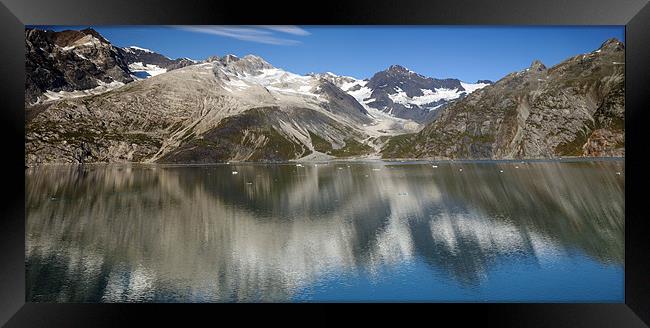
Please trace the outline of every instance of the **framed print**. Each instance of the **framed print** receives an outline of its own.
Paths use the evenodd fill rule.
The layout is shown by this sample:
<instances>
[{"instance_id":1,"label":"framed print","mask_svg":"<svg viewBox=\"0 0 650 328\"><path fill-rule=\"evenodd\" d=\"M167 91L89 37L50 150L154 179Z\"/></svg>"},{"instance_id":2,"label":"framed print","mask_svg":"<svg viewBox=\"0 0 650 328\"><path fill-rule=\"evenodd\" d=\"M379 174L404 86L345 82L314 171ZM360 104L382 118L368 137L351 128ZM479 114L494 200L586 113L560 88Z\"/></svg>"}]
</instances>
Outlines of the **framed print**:
<instances>
[{"instance_id":1,"label":"framed print","mask_svg":"<svg viewBox=\"0 0 650 328\"><path fill-rule=\"evenodd\" d=\"M424 307L443 316L452 316L449 310L471 312L497 326L646 326L648 319L647 225L640 201L646 169L642 157L650 69L647 64L650 11L646 1L615 2L562 1L494 4L482 2L430 3L332 3L322 10L293 7L294 12L269 3L244 10L245 4L206 2L16 2L3 0L3 87L8 192L3 211L2 322L8 326L97 325L98 318L111 317L107 325L137 324L140 320L166 320L157 308L181 306L194 318L237 303L284 303L270 311L294 311L296 305L318 313L324 309L287 303L319 303L359 313L359 302L369 306Z\"/></svg>"}]
</instances>

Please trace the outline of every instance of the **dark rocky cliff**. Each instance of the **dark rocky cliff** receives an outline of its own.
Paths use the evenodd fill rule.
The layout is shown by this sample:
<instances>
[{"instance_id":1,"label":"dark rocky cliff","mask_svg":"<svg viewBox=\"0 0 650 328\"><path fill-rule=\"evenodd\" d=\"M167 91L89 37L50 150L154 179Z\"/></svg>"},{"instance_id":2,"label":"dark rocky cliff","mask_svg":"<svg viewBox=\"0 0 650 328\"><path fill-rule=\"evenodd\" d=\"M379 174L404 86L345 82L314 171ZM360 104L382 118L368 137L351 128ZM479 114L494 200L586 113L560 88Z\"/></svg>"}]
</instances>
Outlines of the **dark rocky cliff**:
<instances>
[{"instance_id":1,"label":"dark rocky cliff","mask_svg":"<svg viewBox=\"0 0 650 328\"><path fill-rule=\"evenodd\" d=\"M27 28L25 32L26 60L25 104L30 105L39 101L47 90L56 92L65 91L85 90L114 82L128 83L133 81L126 59L122 55L120 51L93 29L75 30L69 30L58 32Z\"/></svg>"}]
</instances>

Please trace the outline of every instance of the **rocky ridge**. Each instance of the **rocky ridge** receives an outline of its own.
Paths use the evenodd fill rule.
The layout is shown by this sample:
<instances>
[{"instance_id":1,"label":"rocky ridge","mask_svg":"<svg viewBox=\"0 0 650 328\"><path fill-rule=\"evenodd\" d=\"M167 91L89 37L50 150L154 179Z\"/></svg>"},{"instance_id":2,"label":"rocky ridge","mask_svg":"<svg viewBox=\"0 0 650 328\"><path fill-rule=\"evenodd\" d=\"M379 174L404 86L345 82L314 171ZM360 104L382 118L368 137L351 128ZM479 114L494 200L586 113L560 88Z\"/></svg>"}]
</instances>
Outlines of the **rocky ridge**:
<instances>
[{"instance_id":1,"label":"rocky ridge","mask_svg":"<svg viewBox=\"0 0 650 328\"><path fill-rule=\"evenodd\" d=\"M624 156L624 70L625 46L614 38L603 43L600 48L590 53L574 56L550 68L536 60L525 70L509 74L494 84L481 89L445 108L434 122L428 125L420 133L394 137L382 151L383 158L487 158L491 159L514 158L550 158L566 156Z\"/></svg>"}]
</instances>

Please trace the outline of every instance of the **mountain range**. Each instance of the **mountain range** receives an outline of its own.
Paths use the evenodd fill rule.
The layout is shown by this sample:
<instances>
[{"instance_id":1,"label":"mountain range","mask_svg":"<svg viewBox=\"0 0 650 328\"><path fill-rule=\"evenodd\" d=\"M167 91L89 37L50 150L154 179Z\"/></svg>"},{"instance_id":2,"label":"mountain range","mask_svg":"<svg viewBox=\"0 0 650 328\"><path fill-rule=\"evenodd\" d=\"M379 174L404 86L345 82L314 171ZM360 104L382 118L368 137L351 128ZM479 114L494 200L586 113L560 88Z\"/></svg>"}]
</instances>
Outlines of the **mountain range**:
<instances>
[{"instance_id":1,"label":"mountain range","mask_svg":"<svg viewBox=\"0 0 650 328\"><path fill-rule=\"evenodd\" d=\"M213 56L201 61L185 58L173 59L137 46L118 48L92 29L57 32L26 28L26 164L109 162L205 163L232 161L259 161L314 160L336 158L545 158L563 156L624 156L624 45L618 40L607 40L598 50L570 58L548 69L538 60L525 70L512 73L495 82L485 80L469 83L450 78L444 79L423 76L399 65L393 65L364 80L329 72L298 75L274 66L258 56Z\"/></svg>"}]
</instances>

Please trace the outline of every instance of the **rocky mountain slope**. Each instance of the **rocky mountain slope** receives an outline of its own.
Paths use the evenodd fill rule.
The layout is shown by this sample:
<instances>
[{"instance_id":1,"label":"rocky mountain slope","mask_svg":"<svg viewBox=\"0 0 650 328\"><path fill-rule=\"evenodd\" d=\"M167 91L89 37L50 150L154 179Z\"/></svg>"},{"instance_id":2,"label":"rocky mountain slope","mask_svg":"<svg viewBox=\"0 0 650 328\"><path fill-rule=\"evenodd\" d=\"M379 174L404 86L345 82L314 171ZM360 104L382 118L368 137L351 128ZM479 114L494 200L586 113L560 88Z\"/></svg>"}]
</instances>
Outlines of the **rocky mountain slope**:
<instances>
[{"instance_id":1,"label":"rocky mountain slope","mask_svg":"<svg viewBox=\"0 0 650 328\"><path fill-rule=\"evenodd\" d=\"M93 29L86 29L78 31L70 30L58 32L27 28L25 31L26 61L25 104L29 105L51 99L57 99L64 96L66 92L72 92L97 88L101 91L133 81L126 59L122 55L120 51Z\"/></svg>"},{"instance_id":2,"label":"rocky mountain slope","mask_svg":"<svg viewBox=\"0 0 650 328\"><path fill-rule=\"evenodd\" d=\"M474 91L491 84L489 80L482 80L475 83L466 83L456 79L436 79L418 74L399 65L392 65L387 69L377 73L367 80L359 80L351 77L339 76L332 73L320 74L321 78L326 78L356 98L362 104L399 118L408 119L421 123L431 122L436 116L438 110L453 100L461 98Z\"/></svg>"},{"instance_id":3,"label":"rocky mountain slope","mask_svg":"<svg viewBox=\"0 0 650 328\"><path fill-rule=\"evenodd\" d=\"M230 55L133 82L102 94L78 98L71 98L27 108L27 164L66 162L218 162L231 160L272 161L295 159L317 154L327 157L365 156L377 152L371 141L380 136L406 132L373 117L351 96L327 80L318 77L297 75L274 67L259 57L250 55L242 58Z\"/></svg>"},{"instance_id":4,"label":"rocky mountain slope","mask_svg":"<svg viewBox=\"0 0 650 328\"><path fill-rule=\"evenodd\" d=\"M603 43L601 47L593 52L572 57L550 68L537 61L525 70L509 74L492 85L484 87L444 109L435 121L416 134L398 136L391 139L381 152L384 158L548 158L563 156L624 156L624 72L625 46L614 38Z\"/></svg>"}]
</instances>

